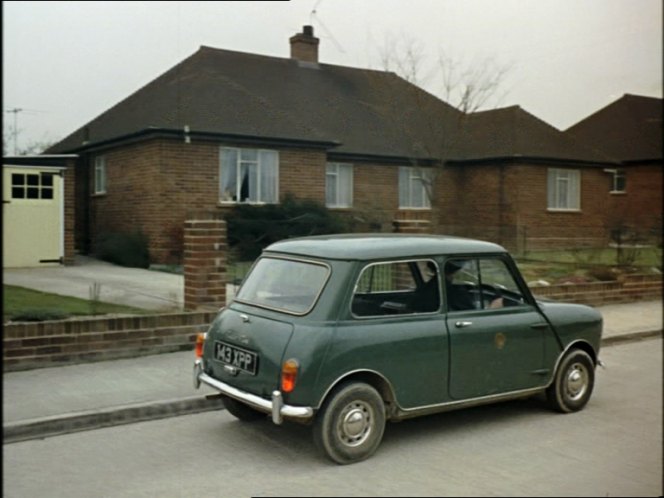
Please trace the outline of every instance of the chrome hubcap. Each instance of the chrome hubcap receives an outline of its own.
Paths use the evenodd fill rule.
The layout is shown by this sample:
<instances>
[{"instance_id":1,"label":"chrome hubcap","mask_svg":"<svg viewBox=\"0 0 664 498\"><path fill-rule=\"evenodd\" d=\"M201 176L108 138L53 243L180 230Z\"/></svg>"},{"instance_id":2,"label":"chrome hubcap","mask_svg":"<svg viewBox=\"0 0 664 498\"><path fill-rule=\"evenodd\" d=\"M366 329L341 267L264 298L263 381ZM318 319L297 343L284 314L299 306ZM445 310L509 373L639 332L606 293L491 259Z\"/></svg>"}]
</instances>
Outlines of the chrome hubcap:
<instances>
[{"instance_id":1,"label":"chrome hubcap","mask_svg":"<svg viewBox=\"0 0 664 498\"><path fill-rule=\"evenodd\" d=\"M370 435L374 421L373 411L370 405L362 401L354 401L345 407L340 415L337 430L340 440L346 445L355 447L362 444Z\"/></svg>"},{"instance_id":2,"label":"chrome hubcap","mask_svg":"<svg viewBox=\"0 0 664 498\"><path fill-rule=\"evenodd\" d=\"M565 387L565 391L568 399L575 401L583 397L587 389L588 383L588 371L581 363L575 363L570 368L567 373Z\"/></svg>"}]
</instances>

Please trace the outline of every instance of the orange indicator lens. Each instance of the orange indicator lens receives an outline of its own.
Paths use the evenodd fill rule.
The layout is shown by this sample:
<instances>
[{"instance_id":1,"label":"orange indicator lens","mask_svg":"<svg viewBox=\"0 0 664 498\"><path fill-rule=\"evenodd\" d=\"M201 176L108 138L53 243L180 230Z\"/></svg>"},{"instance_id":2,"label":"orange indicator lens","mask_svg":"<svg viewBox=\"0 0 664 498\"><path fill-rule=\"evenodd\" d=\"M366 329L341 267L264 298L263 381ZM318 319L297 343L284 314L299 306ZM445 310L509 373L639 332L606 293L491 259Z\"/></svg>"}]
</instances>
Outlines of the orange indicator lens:
<instances>
[{"instance_id":1,"label":"orange indicator lens","mask_svg":"<svg viewBox=\"0 0 664 498\"><path fill-rule=\"evenodd\" d=\"M296 382L297 375L299 367L299 363L294 359L289 359L282 365L281 386L281 391L287 393L292 392L295 386Z\"/></svg>"}]
</instances>

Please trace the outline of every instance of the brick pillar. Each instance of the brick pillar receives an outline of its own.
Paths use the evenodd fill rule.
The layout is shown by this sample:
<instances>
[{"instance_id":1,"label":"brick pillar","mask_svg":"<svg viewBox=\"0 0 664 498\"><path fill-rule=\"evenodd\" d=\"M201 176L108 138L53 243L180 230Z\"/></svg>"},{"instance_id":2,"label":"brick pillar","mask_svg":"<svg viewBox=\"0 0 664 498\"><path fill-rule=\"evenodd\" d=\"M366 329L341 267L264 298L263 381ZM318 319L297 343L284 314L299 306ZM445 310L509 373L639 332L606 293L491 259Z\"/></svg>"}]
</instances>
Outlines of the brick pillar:
<instances>
[{"instance_id":1,"label":"brick pillar","mask_svg":"<svg viewBox=\"0 0 664 498\"><path fill-rule=\"evenodd\" d=\"M225 220L190 220L185 222L184 239L184 305L186 310L207 309L218 309L226 304L226 267L227 259L226 236L227 232Z\"/></svg>"}]
</instances>

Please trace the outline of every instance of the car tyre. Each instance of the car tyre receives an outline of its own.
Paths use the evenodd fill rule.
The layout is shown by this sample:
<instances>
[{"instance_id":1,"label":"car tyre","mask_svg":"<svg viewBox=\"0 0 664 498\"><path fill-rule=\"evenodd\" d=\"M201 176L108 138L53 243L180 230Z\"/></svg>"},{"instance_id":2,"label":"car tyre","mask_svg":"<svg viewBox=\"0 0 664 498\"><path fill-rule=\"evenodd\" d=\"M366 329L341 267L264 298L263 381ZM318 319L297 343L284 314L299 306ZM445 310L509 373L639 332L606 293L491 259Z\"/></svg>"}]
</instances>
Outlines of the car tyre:
<instances>
[{"instance_id":1,"label":"car tyre","mask_svg":"<svg viewBox=\"0 0 664 498\"><path fill-rule=\"evenodd\" d=\"M595 364L587 352L577 349L572 349L562 360L559 365L553 382L546 391L547 399L550 406L555 410L565 413L581 410L589 401L594 385Z\"/></svg>"},{"instance_id":2,"label":"car tyre","mask_svg":"<svg viewBox=\"0 0 664 498\"><path fill-rule=\"evenodd\" d=\"M249 422L258 420L266 417L266 414L258 411L230 397L224 396L222 399L224 406L228 411L230 413L238 419L242 421Z\"/></svg>"},{"instance_id":3,"label":"car tyre","mask_svg":"<svg viewBox=\"0 0 664 498\"><path fill-rule=\"evenodd\" d=\"M314 440L319 449L330 459L339 464L348 464L361 461L374 454L381 442L385 427L386 418L384 402L379 393L370 385L362 383L349 383L336 388L326 400L316 418L313 430Z\"/></svg>"}]
</instances>

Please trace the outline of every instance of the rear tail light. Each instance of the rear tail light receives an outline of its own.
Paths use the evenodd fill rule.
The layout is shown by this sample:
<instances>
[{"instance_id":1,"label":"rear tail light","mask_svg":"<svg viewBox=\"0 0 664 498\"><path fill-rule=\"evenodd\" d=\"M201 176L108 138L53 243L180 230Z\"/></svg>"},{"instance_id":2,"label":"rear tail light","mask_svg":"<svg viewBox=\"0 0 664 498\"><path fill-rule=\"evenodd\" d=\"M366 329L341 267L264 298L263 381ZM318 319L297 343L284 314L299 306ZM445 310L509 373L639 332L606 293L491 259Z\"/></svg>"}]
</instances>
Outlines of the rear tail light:
<instances>
[{"instance_id":1,"label":"rear tail light","mask_svg":"<svg viewBox=\"0 0 664 498\"><path fill-rule=\"evenodd\" d=\"M195 350L195 354L196 358L202 358L203 354L203 347L206 337L206 333L198 333L196 337Z\"/></svg>"},{"instance_id":2,"label":"rear tail light","mask_svg":"<svg viewBox=\"0 0 664 498\"><path fill-rule=\"evenodd\" d=\"M298 361L294 359L290 359L283 363L282 367L281 378L281 391L287 393L292 392L294 388L296 383L299 366Z\"/></svg>"}]
</instances>

